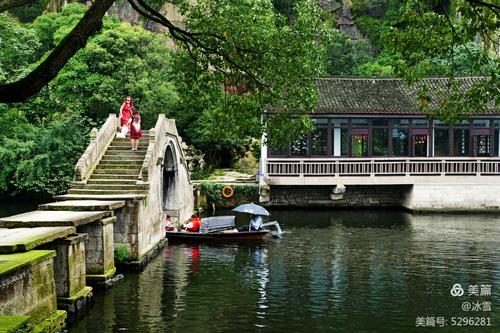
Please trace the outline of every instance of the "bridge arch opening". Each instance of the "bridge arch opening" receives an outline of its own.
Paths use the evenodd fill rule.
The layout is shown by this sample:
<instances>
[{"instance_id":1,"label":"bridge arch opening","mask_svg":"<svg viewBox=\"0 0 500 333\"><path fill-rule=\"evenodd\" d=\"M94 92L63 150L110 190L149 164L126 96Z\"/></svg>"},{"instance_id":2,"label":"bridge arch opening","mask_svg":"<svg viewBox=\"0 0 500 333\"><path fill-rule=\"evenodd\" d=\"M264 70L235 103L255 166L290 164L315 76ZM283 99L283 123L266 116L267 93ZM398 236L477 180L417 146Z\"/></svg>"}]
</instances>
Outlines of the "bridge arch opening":
<instances>
[{"instance_id":1,"label":"bridge arch opening","mask_svg":"<svg viewBox=\"0 0 500 333\"><path fill-rule=\"evenodd\" d=\"M163 176L162 187L162 210L168 213L172 214L179 209L178 194L179 190L178 169L177 156L174 148L169 144L166 148L164 156L164 162L162 176Z\"/></svg>"}]
</instances>

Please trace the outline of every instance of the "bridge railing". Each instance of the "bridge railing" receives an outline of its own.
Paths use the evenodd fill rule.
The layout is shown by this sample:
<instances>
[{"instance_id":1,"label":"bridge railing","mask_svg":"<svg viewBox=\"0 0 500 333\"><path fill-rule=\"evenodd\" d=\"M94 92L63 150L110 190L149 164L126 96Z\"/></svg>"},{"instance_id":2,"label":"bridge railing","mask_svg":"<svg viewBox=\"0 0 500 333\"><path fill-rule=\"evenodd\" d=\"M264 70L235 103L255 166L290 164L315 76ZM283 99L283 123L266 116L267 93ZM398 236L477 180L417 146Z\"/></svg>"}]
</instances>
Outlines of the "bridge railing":
<instances>
[{"instance_id":1,"label":"bridge railing","mask_svg":"<svg viewBox=\"0 0 500 333\"><path fill-rule=\"evenodd\" d=\"M163 162L163 158L162 154L167 143L168 138L171 138L175 143L177 147L177 153L180 154L180 161L188 171L185 155L180 143L175 121L171 119L166 119L165 114L160 114L154 129L151 129L149 133L150 136L149 143L145 157L138 179L138 183L149 183L150 179L150 175L152 175L155 166L159 163Z\"/></svg>"},{"instance_id":2,"label":"bridge railing","mask_svg":"<svg viewBox=\"0 0 500 333\"><path fill-rule=\"evenodd\" d=\"M90 133L90 143L87 148L78 161L75 167L75 181L86 182L97 164L116 134L116 130L118 125L118 120L115 114L110 114L102 127L98 130L94 127Z\"/></svg>"},{"instance_id":3,"label":"bridge railing","mask_svg":"<svg viewBox=\"0 0 500 333\"><path fill-rule=\"evenodd\" d=\"M313 158L307 159L285 158L287 159L271 158L267 159L266 171L268 177L298 177L331 176L335 177L348 176L370 176L374 177L381 176L443 176L470 175L475 176L490 175L496 175L500 176L500 158L474 158L448 157L444 158L432 157L427 157L423 158L360 158L338 159L317 159Z\"/></svg>"},{"instance_id":4,"label":"bridge railing","mask_svg":"<svg viewBox=\"0 0 500 333\"><path fill-rule=\"evenodd\" d=\"M154 128L149 131L149 142L147 150L141 170L138 177L138 182L145 183L149 183L149 176L153 173L153 169L159 156L161 148L165 143L166 137L166 119L164 114L159 114L157 122Z\"/></svg>"}]
</instances>

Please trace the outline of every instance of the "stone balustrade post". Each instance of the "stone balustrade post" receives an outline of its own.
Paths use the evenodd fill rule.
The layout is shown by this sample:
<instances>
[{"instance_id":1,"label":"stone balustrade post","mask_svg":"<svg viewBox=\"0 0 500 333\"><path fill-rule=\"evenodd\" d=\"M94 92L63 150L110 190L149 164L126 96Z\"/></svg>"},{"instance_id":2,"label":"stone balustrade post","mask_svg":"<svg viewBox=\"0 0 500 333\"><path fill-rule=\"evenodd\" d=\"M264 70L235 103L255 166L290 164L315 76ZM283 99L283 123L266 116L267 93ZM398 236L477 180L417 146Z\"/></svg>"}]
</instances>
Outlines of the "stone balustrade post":
<instances>
[{"instance_id":1,"label":"stone balustrade post","mask_svg":"<svg viewBox=\"0 0 500 333\"><path fill-rule=\"evenodd\" d=\"M92 128L92 130L90 132L90 142L91 144L95 142L97 137L98 132L97 128Z\"/></svg>"}]
</instances>

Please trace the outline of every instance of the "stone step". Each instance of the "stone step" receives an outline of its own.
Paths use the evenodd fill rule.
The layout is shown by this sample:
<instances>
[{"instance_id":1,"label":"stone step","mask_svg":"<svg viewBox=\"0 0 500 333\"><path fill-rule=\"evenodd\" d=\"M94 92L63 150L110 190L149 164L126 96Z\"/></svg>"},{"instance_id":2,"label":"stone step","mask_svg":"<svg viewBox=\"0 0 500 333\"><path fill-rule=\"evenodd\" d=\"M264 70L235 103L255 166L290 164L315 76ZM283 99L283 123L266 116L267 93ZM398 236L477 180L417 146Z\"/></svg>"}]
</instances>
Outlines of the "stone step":
<instances>
[{"instance_id":1,"label":"stone step","mask_svg":"<svg viewBox=\"0 0 500 333\"><path fill-rule=\"evenodd\" d=\"M140 172L140 168L133 169L117 168L116 169L106 168L99 169L99 167L98 167L94 170L93 174L122 174L133 175L138 176Z\"/></svg>"},{"instance_id":2,"label":"stone step","mask_svg":"<svg viewBox=\"0 0 500 333\"><path fill-rule=\"evenodd\" d=\"M135 177L131 179L89 179L86 184L98 184L103 185L105 186L109 184L126 185L135 185L137 181L137 177Z\"/></svg>"},{"instance_id":3,"label":"stone step","mask_svg":"<svg viewBox=\"0 0 500 333\"><path fill-rule=\"evenodd\" d=\"M132 180L136 181L138 177L138 173L137 175L133 174L124 174L121 173L117 174L92 174L89 179L90 180L116 180L120 179L127 180Z\"/></svg>"},{"instance_id":4,"label":"stone step","mask_svg":"<svg viewBox=\"0 0 500 333\"><path fill-rule=\"evenodd\" d=\"M130 145L126 146L125 145L123 146L109 146L107 150L108 151L131 151L131 147ZM147 151L147 147L139 146L137 150L137 152L145 152Z\"/></svg>"},{"instance_id":5,"label":"stone step","mask_svg":"<svg viewBox=\"0 0 500 333\"><path fill-rule=\"evenodd\" d=\"M119 155L127 158L135 156L136 157L143 157L143 159L147 151L130 151L130 149L128 150L121 151L117 150L111 151L106 151L104 156L115 156Z\"/></svg>"},{"instance_id":6,"label":"stone step","mask_svg":"<svg viewBox=\"0 0 500 333\"><path fill-rule=\"evenodd\" d=\"M79 225L91 223L112 215L112 211L47 211L37 210L8 217L0 218L0 227L10 228L27 227L43 227L66 226L79 226Z\"/></svg>"},{"instance_id":7,"label":"stone step","mask_svg":"<svg viewBox=\"0 0 500 333\"><path fill-rule=\"evenodd\" d=\"M98 165L98 166L103 167L107 167L116 168L121 167L138 166L142 166L143 162L143 160L131 160L133 161L127 160L113 160L111 161L107 160L105 161L101 161Z\"/></svg>"},{"instance_id":8,"label":"stone step","mask_svg":"<svg viewBox=\"0 0 500 333\"><path fill-rule=\"evenodd\" d=\"M111 145L113 145L117 143L126 143L130 145L130 143L131 139L128 137L126 138L116 138L112 140ZM143 137L139 139L139 144L149 144L149 137L146 137L146 139L143 135Z\"/></svg>"},{"instance_id":9,"label":"stone step","mask_svg":"<svg viewBox=\"0 0 500 333\"><path fill-rule=\"evenodd\" d=\"M123 184L73 184L71 188L71 189L75 189L104 190L125 190L129 191L142 190L147 189L147 185L124 184Z\"/></svg>"},{"instance_id":10,"label":"stone step","mask_svg":"<svg viewBox=\"0 0 500 333\"><path fill-rule=\"evenodd\" d=\"M148 190L135 190L131 191L127 190L108 190L86 189L69 189L67 194L76 195L84 195L82 194L89 195L125 195L142 194L146 195L148 192Z\"/></svg>"},{"instance_id":11,"label":"stone step","mask_svg":"<svg viewBox=\"0 0 500 333\"><path fill-rule=\"evenodd\" d=\"M145 198L148 194L143 194L125 193L121 192L117 194L73 194L55 195L53 199L60 200L107 200L105 201L112 200L140 200Z\"/></svg>"},{"instance_id":12,"label":"stone step","mask_svg":"<svg viewBox=\"0 0 500 333\"><path fill-rule=\"evenodd\" d=\"M110 144L110 146L126 146L130 147L131 145L130 139L129 141L112 141ZM149 145L149 141L139 141L139 147L146 147L146 149Z\"/></svg>"},{"instance_id":13,"label":"stone step","mask_svg":"<svg viewBox=\"0 0 500 333\"><path fill-rule=\"evenodd\" d=\"M118 155L112 155L108 156L104 155L101 160L100 162L106 162L117 161L121 162L136 161L141 161L141 163L144 159L144 157L140 156L132 156L125 159L122 157Z\"/></svg>"},{"instance_id":14,"label":"stone step","mask_svg":"<svg viewBox=\"0 0 500 333\"><path fill-rule=\"evenodd\" d=\"M69 200L65 201L61 201L38 205L38 210L55 210L59 211L63 210L76 211L111 211L125 206L126 201L120 200L121 201L111 200Z\"/></svg>"},{"instance_id":15,"label":"stone step","mask_svg":"<svg viewBox=\"0 0 500 333\"><path fill-rule=\"evenodd\" d=\"M138 173L140 169L141 171L142 163L132 164L122 164L124 165L116 164L103 164L99 163L96 167L96 170L111 169L116 169L120 170L121 169L128 170L132 169L133 170L137 170Z\"/></svg>"}]
</instances>

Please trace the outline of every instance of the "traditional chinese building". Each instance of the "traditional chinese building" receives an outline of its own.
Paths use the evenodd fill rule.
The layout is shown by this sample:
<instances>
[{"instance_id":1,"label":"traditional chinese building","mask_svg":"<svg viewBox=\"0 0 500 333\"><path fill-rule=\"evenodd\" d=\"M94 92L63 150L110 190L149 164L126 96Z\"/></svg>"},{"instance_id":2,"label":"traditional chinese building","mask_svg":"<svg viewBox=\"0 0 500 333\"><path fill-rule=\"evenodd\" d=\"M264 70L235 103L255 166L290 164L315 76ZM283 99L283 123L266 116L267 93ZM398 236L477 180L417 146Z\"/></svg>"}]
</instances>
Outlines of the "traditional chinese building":
<instances>
[{"instance_id":1,"label":"traditional chinese building","mask_svg":"<svg viewBox=\"0 0 500 333\"><path fill-rule=\"evenodd\" d=\"M407 203L416 193L415 186L446 186L435 192L439 202L449 189L452 196L456 196L457 186L479 186L480 190L471 200L484 207L500 207L500 200L496 194L491 193L495 198L487 197L484 185L499 186L496 190L500 190L500 110L493 103L486 105L483 110L456 124L449 124L430 118L423 110L416 96L422 83L429 88L430 103L427 110L435 110L437 101L447 96L448 78L427 78L417 85L409 86L398 78L353 78L329 77L317 79L319 105L317 110L311 117L317 129L298 140L290 143L286 149L277 150L263 146L261 162L263 201L270 200L270 204L283 204L289 199L273 197L273 193L294 192L300 186L304 196L314 198L308 201L328 205L347 200L342 194L346 187L349 194L349 187L372 186L398 186L398 202L405 207L419 209ZM482 79L478 77L457 78L460 91L467 92L473 83ZM435 207L458 207L457 203L467 199L465 192L456 197L453 204L436 204ZM426 203L421 209L432 208ZM321 192L327 195L312 195ZM266 192L270 188L270 195Z\"/></svg>"}]
</instances>

